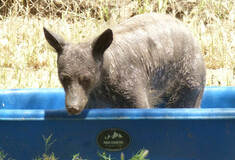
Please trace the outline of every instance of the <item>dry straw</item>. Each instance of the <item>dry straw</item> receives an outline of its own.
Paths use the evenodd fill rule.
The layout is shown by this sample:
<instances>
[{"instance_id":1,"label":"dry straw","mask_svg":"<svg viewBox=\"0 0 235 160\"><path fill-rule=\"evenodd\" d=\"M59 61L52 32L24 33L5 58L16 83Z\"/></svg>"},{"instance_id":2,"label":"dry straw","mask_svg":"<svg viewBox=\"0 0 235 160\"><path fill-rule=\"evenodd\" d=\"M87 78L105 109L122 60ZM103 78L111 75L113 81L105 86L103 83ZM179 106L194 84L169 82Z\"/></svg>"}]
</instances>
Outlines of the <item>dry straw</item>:
<instances>
[{"instance_id":1,"label":"dry straw","mask_svg":"<svg viewBox=\"0 0 235 160\"><path fill-rule=\"evenodd\" d=\"M232 0L222 1L224 0L192 0L188 1L184 0L179 1L171 0L138 0L134 1L128 0L115 0L111 1L107 0L77 0L73 1L59 0L2 0L0 3L0 89L13 88L40 88L61 87L57 75L56 55L46 42L42 30L43 26L62 35L67 40L71 42L78 42L85 41L96 35L109 26L112 26L134 15L149 12L158 12L170 14L180 19L187 24L192 31L199 42L206 62L207 70L207 85L212 85L235 86L235 25L235 2Z\"/></svg>"}]
</instances>

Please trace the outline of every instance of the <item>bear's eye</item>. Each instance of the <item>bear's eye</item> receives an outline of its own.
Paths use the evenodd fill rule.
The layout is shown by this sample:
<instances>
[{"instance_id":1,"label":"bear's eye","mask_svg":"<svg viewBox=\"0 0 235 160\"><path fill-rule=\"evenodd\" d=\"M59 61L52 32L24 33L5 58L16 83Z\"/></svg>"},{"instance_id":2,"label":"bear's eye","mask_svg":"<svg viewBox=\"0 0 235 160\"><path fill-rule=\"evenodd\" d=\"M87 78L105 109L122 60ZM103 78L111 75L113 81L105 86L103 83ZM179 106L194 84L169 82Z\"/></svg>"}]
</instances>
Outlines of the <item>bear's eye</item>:
<instances>
[{"instance_id":1,"label":"bear's eye","mask_svg":"<svg viewBox=\"0 0 235 160\"><path fill-rule=\"evenodd\" d=\"M86 77L84 77L83 80L84 81L88 83L89 81L90 83L90 78Z\"/></svg>"},{"instance_id":2,"label":"bear's eye","mask_svg":"<svg viewBox=\"0 0 235 160\"><path fill-rule=\"evenodd\" d=\"M83 77L78 80L81 85L86 88L87 87L88 87L91 81L92 80L88 77Z\"/></svg>"},{"instance_id":3,"label":"bear's eye","mask_svg":"<svg viewBox=\"0 0 235 160\"><path fill-rule=\"evenodd\" d=\"M90 78L86 77L81 78L79 79L80 83L90 83Z\"/></svg>"},{"instance_id":4,"label":"bear's eye","mask_svg":"<svg viewBox=\"0 0 235 160\"><path fill-rule=\"evenodd\" d=\"M65 75L59 75L59 78L61 82L70 81L70 77Z\"/></svg>"}]
</instances>

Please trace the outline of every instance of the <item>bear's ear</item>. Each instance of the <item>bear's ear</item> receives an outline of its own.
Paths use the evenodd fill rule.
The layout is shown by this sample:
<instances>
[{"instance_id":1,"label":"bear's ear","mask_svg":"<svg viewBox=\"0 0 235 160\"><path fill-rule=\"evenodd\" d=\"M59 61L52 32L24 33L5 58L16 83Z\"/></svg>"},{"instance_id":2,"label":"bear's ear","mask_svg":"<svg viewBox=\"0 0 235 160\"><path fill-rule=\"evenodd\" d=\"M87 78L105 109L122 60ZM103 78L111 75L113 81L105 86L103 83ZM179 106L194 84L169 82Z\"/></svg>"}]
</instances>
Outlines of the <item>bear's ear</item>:
<instances>
[{"instance_id":1,"label":"bear's ear","mask_svg":"<svg viewBox=\"0 0 235 160\"><path fill-rule=\"evenodd\" d=\"M44 27L43 28L45 36L45 37L48 42L57 52L59 55L63 50L64 45L65 47L65 42L63 38L59 35L52 32L48 30Z\"/></svg>"},{"instance_id":2,"label":"bear's ear","mask_svg":"<svg viewBox=\"0 0 235 160\"><path fill-rule=\"evenodd\" d=\"M95 60L101 60L105 51L111 44L113 40L113 33L111 29L108 29L106 30L99 36L93 41L92 46L92 53Z\"/></svg>"}]
</instances>

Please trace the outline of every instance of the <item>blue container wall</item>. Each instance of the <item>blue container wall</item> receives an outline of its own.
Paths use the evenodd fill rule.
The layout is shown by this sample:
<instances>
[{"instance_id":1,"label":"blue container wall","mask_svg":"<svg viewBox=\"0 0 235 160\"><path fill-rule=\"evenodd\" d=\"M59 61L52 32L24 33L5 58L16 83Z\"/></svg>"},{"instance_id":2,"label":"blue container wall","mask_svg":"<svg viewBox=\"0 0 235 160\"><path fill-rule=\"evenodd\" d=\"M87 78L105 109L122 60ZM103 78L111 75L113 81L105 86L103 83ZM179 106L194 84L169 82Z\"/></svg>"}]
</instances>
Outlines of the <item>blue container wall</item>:
<instances>
[{"instance_id":1,"label":"blue container wall","mask_svg":"<svg viewBox=\"0 0 235 160\"><path fill-rule=\"evenodd\" d=\"M201 108L235 108L235 87L206 87L203 96L202 101Z\"/></svg>"},{"instance_id":2,"label":"blue container wall","mask_svg":"<svg viewBox=\"0 0 235 160\"><path fill-rule=\"evenodd\" d=\"M44 153L44 142L42 136L48 137L51 133L53 135L52 139L57 139L50 149L50 152L54 152L62 160L71 160L73 155L79 152L84 159L93 160L97 159L97 151L104 151L96 144L96 136L103 130L109 128L119 128L125 130L131 136L131 143L125 150L117 152L105 152L112 154L113 157L120 157L120 153L123 152L127 158L131 156L140 149L145 148L150 150L149 157L152 160L210 160L234 160L235 140L234 136L235 130L234 120L144 120L120 120L88 121L68 120L58 121L54 120L50 121L26 121L23 123L19 121L6 121L0 122L1 127L5 127L1 132L1 146L10 157L21 160L29 160Z\"/></svg>"},{"instance_id":3,"label":"blue container wall","mask_svg":"<svg viewBox=\"0 0 235 160\"><path fill-rule=\"evenodd\" d=\"M62 160L71 160L73 155L79 152L84 159L93 160L98 159L97 155L97 151L103 151L96 142L97 135L102 131L108 128L118 128L127 132L131 139L130 145L126 149L116 152L105 152L111 154L115 157L119 158L122 151L127 159L139 150L143 148L149 149L149 158L152 160L234 160L235 154L235 87L207 87L203 98L202 109L98 109L86 110L77 116L69 116L64 108L64 94L63 89L43 89L11 90L4 90L0 91L0 100L2 103L0 111L0 149L4 150L11 158L18 160L29 160L43 154L45 149L45 143L42 136L48 137L52 133L52 140L57 139L49 151L53 153Z\"/></svg>"},{"instance_id":4,"label":"blue container wall","mask_svg":"<svg viewBox=\"0 0 235 160\"><path fill-rule=\"evenodd\" d=\"M56 88L54 89L16 89L0 90L0 100L1 104L0 109L64 109L65 105L64 104L64 98L65 94L63 89L61 88Z\"/></svg>"},{"instance_id":5,"label":"blue container wall","mask_svg":"<svg viewBox=\"0 0 235 160\"><path fill-rule=\"evenodd\" d=\"M56 109L56 110L65 108L64 103L64 98L65 94L63 89L61 88L57 88L53 89L18 89L0 90L0 109ZM205 90L203 97L202 102L201 108L235 108L235 87L206 87Z\"/></svg>"}]
</instances>

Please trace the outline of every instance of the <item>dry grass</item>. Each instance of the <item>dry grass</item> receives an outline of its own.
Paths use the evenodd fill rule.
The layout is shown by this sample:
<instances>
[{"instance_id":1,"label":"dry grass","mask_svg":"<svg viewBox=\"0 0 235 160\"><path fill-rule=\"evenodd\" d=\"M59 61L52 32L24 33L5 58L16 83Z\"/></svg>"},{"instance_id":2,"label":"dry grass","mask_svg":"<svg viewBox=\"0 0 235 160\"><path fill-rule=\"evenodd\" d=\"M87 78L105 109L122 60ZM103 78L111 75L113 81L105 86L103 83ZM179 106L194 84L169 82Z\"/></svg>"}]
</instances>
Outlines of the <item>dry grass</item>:
<instances>
[{"instance_id":1,"label":"dry grass","mask_svg":"<svg viewBox=\"0 0 235 160\"><path fill-rule=\"evenodd\" d=\"M12 3L8 4L8 0L0 2L0 75L0 89L13 88L46 88L61 87L57 77L56 54L48 45L44 37L42 27L44 26L60 34L67 40L71 42L79 42L87 40L108 27L116 24L134 15L149 12L158 12L170 14L179 18L187 24L192 31L199 42L206 62L207 70L207 85L212 85L235 86L235 24L235 2L232 0L222 1L224 0L203 0L199 1L195 0L187 1L183 0L179 1L170 0L158 1L149 0L123 1L110 1L106 0L92 1L77 0L72 2L71 1L57 0L31 1L27 4L23 3L28 1L19 0ZM6 8L7 4L11 7Z\"/></svg>"}]
</instances>

